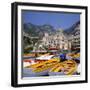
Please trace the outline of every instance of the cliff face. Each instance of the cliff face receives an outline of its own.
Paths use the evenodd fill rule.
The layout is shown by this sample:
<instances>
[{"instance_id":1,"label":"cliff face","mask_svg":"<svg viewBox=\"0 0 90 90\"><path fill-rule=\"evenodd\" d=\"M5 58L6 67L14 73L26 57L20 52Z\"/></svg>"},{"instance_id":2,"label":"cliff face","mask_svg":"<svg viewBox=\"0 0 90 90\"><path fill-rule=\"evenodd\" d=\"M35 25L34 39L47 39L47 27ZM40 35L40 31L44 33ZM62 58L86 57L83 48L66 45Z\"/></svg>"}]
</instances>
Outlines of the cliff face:
<instances>
[{"instance_id":1,"label":"cliff face","mask_svg":"<svg viewBox=\"0 0 90 90\"><path fill-rule=\"evenodd\" d=\"M80 21L79 21L74 24L69 28L63 31L67 34L70 35L75 35L73 34L77 31L76 27L77 29L80 24Z\"/></svg>"}]
</instances>

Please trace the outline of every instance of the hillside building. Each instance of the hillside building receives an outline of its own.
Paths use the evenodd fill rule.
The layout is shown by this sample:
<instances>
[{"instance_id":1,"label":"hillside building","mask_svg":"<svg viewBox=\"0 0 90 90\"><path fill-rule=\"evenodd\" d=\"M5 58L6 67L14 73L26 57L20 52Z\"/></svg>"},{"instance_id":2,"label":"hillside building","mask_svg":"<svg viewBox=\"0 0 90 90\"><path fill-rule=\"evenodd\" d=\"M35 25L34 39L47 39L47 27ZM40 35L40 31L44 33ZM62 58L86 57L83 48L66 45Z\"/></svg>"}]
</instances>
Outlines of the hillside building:
<instances>
[{"instance_id":1,"label":"hillside building","mask_svg":"<svg viewBox=\"0 0 90 90\"><path fill-rule=\"evenodd\" d=\"M48 47L49 48L57 48L61 50L70 50L71 48L71 43L68 39L64 34L62 30L59 30L55 33L51 34L45 33L44 38L43 36L42 43L43 45Z\"/></svg>"}]
</instances>

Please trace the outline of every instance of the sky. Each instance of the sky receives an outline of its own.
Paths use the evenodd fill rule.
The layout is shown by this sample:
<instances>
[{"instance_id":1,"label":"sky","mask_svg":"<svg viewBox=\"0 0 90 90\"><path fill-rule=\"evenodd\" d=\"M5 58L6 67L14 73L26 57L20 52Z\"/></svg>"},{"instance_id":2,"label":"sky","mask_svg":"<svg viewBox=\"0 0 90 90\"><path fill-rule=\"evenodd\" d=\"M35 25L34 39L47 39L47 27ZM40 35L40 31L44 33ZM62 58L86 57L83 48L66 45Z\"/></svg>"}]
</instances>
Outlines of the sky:
<instances>
[{"instance_id":1,"label":"sky","mask_svg":"<svg viewBox=\"0 0 90 90\"><path fill-rule=\"evenodd\" d=\"M33 11L28 11L30 10L26 11L25 10L23 11L22 12L22 19L23 23L31 23L37 25L42 25L47 24L52 25L55 29L59 29L60 28L64 30L65 29L69 28L70 27L76 22L80 20L80 14L78 13L71 13L57 12L59 13L53 12L47 12Z\"/></svg>"}]
</instances>

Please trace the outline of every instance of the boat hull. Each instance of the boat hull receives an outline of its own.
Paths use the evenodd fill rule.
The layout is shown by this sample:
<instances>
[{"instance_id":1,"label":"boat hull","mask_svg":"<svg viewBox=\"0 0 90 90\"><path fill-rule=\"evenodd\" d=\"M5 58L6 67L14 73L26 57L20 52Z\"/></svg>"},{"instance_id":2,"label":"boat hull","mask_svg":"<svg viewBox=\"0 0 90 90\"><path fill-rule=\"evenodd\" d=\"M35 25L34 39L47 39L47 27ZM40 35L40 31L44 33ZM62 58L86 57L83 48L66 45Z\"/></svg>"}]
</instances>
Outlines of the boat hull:
<instances>
[{"instance_id":1,"label":"boat hull","mask_svg":"<svg viewBox=\"0 0 90 90\"><path fill-rule=\"evenodd\" d=\"M48 76L48 70L45 70L41 72L33 72L33 69L27 68L23 68L23 77L31 77L44 76Z\"/></svg>"}]
</instances>

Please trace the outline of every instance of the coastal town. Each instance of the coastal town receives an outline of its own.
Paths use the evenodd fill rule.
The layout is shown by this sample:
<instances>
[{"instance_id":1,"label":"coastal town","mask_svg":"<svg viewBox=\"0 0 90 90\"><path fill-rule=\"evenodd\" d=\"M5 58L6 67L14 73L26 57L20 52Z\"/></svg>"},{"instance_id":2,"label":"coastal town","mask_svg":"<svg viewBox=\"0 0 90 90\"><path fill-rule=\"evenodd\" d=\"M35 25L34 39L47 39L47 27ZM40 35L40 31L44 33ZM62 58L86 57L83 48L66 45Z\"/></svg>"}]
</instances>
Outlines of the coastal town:
<instances>
[{"instance_id":1,"label":"coastal town","mask_svg":"<svg viewBox=\"0 0 90 90\"><path fill-rule=\"evenodd\" d=\"M45 32L43 33L42 37L30 35L27 33L23 32L24 41L25 45L24 45L23 62L23 72L22 76L25 77L43 76L62 75L80 75L80 22L77 22L73 29L70 33L71 34L65 33L65 31L61 29L56 30L56 32L49 32L51 33ZM26 41L24 40L29 40L27 41L31 43L26 45Z\"/></svg>"}]
</instances>

